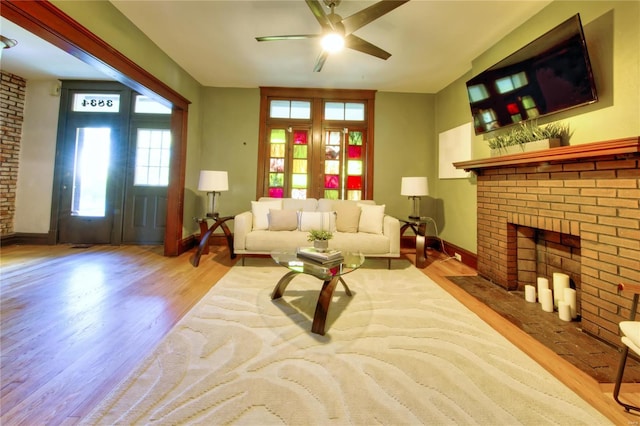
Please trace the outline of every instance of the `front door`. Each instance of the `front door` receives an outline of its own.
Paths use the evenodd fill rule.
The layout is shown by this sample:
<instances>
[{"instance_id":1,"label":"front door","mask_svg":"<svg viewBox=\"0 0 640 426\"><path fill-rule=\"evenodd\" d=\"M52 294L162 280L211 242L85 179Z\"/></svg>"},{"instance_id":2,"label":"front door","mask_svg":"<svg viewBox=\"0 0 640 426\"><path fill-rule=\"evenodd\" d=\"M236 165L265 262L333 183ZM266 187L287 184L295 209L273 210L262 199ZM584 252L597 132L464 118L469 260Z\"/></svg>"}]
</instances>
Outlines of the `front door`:
<instances>
[{"instance_id":1,"label":"front door","mask_svg":"<svg viewBox=\"0 0 640 426\"><path fill-rule=\"evenodd\" d=\"M135 243L158 244L163 242L166 225L167 209L167 190L169 179L169 166L171 143L171 135L169 125L169 121L160 116L142 120L135 120L131 128L128 161L125 190L123 234L123 243Z\"/></svg>"},{"instance_id":2,"label":"front door","mask_svg":"<svg viewBox=\"0 0 640 426\"><path fill-rule=\"evenodd\" d=\"M170 133L170 109L117 83L99 82L64 82L56 174L60 183L57 197L54 190L54 200L58 199L57 210L58 243L78 244L162 244L166 225L171 138Z\"/></svg>"},{"instance_id":3,"label":"front door","mask_svg":"<svg viewBox=\"0 0 640 426\"><path fill-rule=\"evenodd\" d=\"M122 173L118 166L122 160L123 147L126 143L126 123L122 121L119 112L123 94L117 92L103 93L74 93L69 94L73 105L67 114L63 129L60 156L61 175L60 198L58 217L58 242L81 244L100 244L113 242L114 227L119 219L117 208L118 202L118 182Z\"/></svg>"}]
</instances>

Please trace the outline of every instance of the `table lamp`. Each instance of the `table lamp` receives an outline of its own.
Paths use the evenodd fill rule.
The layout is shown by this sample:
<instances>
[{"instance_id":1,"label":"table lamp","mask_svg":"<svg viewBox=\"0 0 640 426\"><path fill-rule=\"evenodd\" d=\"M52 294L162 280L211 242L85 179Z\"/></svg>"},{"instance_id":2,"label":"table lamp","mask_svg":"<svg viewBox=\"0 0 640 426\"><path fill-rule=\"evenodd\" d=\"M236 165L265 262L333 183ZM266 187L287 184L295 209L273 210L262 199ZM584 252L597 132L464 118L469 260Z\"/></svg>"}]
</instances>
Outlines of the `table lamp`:
<instances>
[{"instance_id":1,"label":"table lamp","mask_svg":"<svg viewBox=\"0 0 640 426\"><path fill-rule=\"evenodd\" d=\"M413 201L412 212L409 216L409 218L416 219L420 219L420 196L428 196L428 184L427 177L402 177L401 188L401 195L407 196Z\"/></svg>"},{"instance_id":2,"label":"table lamp","mask_svg":"<svg viewBox=\"0 0 640 426\"><path fill-rule=\"evenodd\" d=\"M218 213L216 210L218 196L220 195L221 191L228 191L228 175L227 171L219 171L201 170L199 178L198 190L207 192L208 202L208 212L206 213L207 217L217 217Z\"/></svg>"}]
</instances>

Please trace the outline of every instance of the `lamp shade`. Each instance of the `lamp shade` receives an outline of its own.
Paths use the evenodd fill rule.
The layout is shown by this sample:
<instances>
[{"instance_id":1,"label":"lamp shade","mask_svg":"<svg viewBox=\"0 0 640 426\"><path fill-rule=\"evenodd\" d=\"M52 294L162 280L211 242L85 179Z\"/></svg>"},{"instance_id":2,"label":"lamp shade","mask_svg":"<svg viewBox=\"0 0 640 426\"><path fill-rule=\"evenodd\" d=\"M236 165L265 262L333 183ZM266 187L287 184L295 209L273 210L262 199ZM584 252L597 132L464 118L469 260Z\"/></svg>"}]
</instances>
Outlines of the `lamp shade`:
<instances>
[{"instance_id":1,"label":"lamp shade","mask_svg":"<svg viewBox=\"0 0 640 426\"><path fill-rule=\"evenodd\" d=\"M425 196L429 195L428 188L428 182L427 177L403 177L401 184L401 195L406 196Z\"/></svg>"},{"instance_id":2,"label":"lamp shade","mask_svg":"<svg viewBox=\"0 0 640 426\"><path fill-rule=\"evenodd\" d=\"M199 191L212 192L228 191L228 173L225 171L218 171L202 170L200 173L198 188Z\"/></svg>"}]
</instances>

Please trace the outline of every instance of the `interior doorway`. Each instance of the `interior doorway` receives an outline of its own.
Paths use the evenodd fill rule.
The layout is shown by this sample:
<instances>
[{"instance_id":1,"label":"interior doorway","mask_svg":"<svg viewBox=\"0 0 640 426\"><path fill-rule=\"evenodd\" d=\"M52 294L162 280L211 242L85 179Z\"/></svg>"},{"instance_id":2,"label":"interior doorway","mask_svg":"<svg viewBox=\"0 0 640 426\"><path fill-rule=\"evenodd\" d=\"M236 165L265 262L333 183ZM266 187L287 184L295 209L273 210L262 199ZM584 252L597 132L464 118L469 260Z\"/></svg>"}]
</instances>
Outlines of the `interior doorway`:
<instances>
[{"instance_id":1,"label":"interior doorway","mask_svg":"<svg viewBox=\"0 0 640 426\"><path fill-rule=\"evenodd\" d=\"M115 82L63 81L56 166L54 174L53 206L59 206L53 213L57 218L57 242L79 244L162 244L166 228L167 212L167 192L171 156L170 109Z\"/></svg>"}]
</instances>

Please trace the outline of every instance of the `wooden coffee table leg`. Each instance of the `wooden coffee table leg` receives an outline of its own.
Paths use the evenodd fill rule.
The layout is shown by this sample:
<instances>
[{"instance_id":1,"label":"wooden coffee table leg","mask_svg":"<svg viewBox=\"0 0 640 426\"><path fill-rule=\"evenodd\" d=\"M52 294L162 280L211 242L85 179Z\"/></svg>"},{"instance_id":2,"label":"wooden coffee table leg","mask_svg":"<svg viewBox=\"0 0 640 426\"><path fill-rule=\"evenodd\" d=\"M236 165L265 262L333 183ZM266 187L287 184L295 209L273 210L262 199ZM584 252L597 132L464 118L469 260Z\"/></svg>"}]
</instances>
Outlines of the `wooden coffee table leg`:
<instances>
[{"instance_id":1,"label":"wooden coffee table leg","mask_svg":"<svg viewBox=\"0 0 640 426\"><path fill-rule=\"evenodd\" d=\"M299 272L295 271L290 271L281 278L275 287L272 293L271 298L273 300L281 298L286 288L290 282Z\"/></svg>"},{"instance_id":2,"label":"wooden coffee table leg","mask_svg":"<svg viewBox=\"0 0 640 426\"><path fill-rule=\"evenodd\" d=\"M319 295L312 325L312 332L317 334L324 335L325 333L325 324L329 306L331 302L334 290L340 278L336 276L328 280L324 281L322 288Z\"/></svg>"},{"instance_id":3,"label":"wooden coffee table leg","mask_svg":"<svg viewBox=\"0 0 640 426\"><path fill-rule=\"evenodd\" d=\"M342 277L340 277L339 280L345 289L346 294L351 297L352 295L351 291Z\"/></svg>"}]
</instances>

